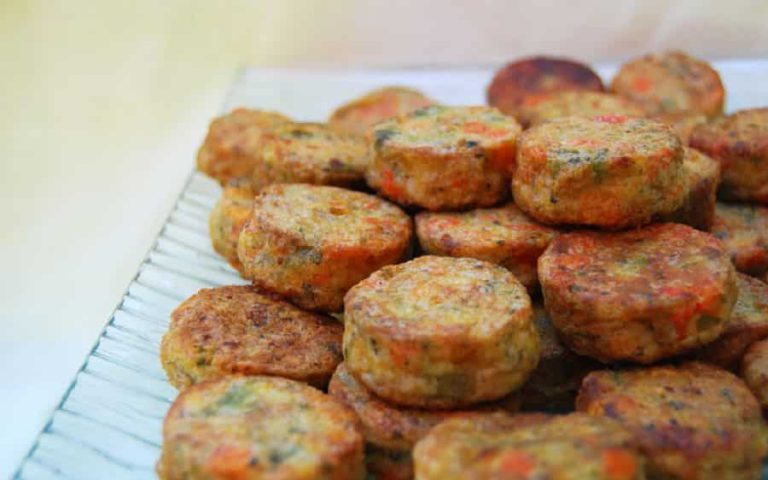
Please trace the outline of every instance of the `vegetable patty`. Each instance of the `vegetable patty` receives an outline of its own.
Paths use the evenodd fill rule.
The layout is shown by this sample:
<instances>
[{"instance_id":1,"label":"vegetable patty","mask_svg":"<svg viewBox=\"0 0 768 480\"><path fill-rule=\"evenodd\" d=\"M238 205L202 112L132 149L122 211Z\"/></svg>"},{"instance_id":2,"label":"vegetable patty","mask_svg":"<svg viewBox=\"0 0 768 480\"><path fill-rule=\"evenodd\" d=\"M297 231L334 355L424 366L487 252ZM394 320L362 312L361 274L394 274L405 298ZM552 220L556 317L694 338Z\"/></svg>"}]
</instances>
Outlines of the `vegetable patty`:
<instances>
[{"instance_id":1,"label":"vegetable patty","mask_svg":"<svg viewBox=\"0 0 768 480\"><path fill-rule=\"evenodd\" d=\"M760 479L763 459L767 451L765 427L758 402L743 382L733 375L714 366L693 362L678 366L662 366L624 371L608 370L590 373L585 379L577 400L577 409L592 415L608 417L619 421L633 433L635 443L649 460L647 471L650 478L701 479Z\"/></svg>"},{"instance_id":2,"label":"vegetable patty","mask_svg":"<svg viewBox=\"0 0 768 480\"><path fill-rule=\"evenodd\" d=\"M498 399L521 387L539 360L539 338L533 326L530 299L524 287L504 268L476 259L424 256L409 262L381 269L351 289L345 299L344 359L348 370L377 396L400 405L430 408L455 408Z\"/></svg>"},{"instance_id":3,"label":"vegetable patty","mask_svg":"<svg viewBox=\"0 0 768 480\"><path fill-rule=\"evenodd\" d=\"M238 245L238 255L247 276L256 286L279 294L306 309L336 312L342 308L343 297L349 288L383 266L404 260L410 246L412 234L412 220L397 207L376 197L335 187L300 184L268 185L255 199L251 217L241 233Z\"/></svg>"},{"instance_id":4,"label":"vegetable patty","mask_svg":"<svg viewBox=\"0 0 768 480\"><path fill-rule=\"evenodd\" d=\"M725 329L738 293L735 271L721 242L710 235L680 224L656 224L645 228L619 233L611 233L586 231L562 234L553 241L539 260L539 275L546 308L563 340L576 352L596 358L604 362L629 361L647 364L694 349L715 340Z\"/></svg>"},{"instance_id":5,"label":"vegetable patty","mask_svg":"<svg viewBox=\"0 0 768 480\"><path fill-rule=\"evenodd\" d=\"M487 90L487 99L489 104L509 115L516 116L520 115L520 108L529 97L537 95L565 91L594 91L599 92L604 90L602 80L589 66L567 59L537 56L520 60L508 64L496 72Z\"/></svg>"},{"instance_id":6,"label":"vegetable patty","mask_svg":"<svg viewBox=\"0 0 768 480\"><path fill-rule=\"evenodd\" d=\"M573 224L618 229L641 225L650 221L654 215L668 213L680 207L686 194L687 186L683 164L683 149L679 139L667 126L652 120L611 115L588 118L569 117L552 120L524 132L519 142L517 168L514 174L513 185L515 203L536 220L549 224Z\"/></svg>"},{"instance_id":7,"label":"vegetable patty","mask_svg":"<svg viewBox=\"0 0 768 480\"><path fill-rule=\"evenodd\" d=\"M396 116L407 114L417 109L437 103L420 92L409 88L392 86L394 87L386 87L372 91L336 109L328 120L329 125L338 130L353 134L362 135L371 127L380 122Z\"/></svg>"},{"instance_id":8,"label":"vegetable patty","mask_svg":"<svg viewBox=\"0 0 768 480\"><path fill-rule=\"evenodd\" d=\"M485 107L460 107L433 106L423 108L409 114L377 124L367 135L373 156L367 175L368 184L389 199L404 205L413 205L432 210L449 210L490 206L498 203L508 196L510 178L514 167L516 142L522 128L513 118L504 116L496 109Z\"/></svg>"},{"instance_id":9,"label":"vegetable patty","mask_svg":"<svg viewBox=\"0 0 768 480\"><path fill-rule=\"evenodd\" d=\"M343 326L331 317L305 312L284 301L261 294L250 286L227 286L210 289L203 289L185 301L172 313L170 326L161 343L161 359L172 385L180 388L208 379L229 374L274 375L307 382L318 387L325 387L336 367L342 360L341 347Z\"/></svg>"},{"instance_id":10,"label":"vegetable patty","mask_svg":"<svg viewBox=\"0 0 768 480\"><path fill-rule=\"evenodd\" d=\"M363 442L354 413L315 388L290 380L273 377L249 377L231 376L194 385L181 393L170 408L163 425L163 452L157 468L159 477L164 480L229 479L293 479L362 480L364 476Z\"/></svg>"},{"instance_id":11,"label":"vegetable patty","mask_svg":"<svg viewBox=\"0 0 768 480\"><path fill-rule=\"evenodd\" d=\"M290 118L278 113L242 108L238 108L227 114L212 120L206 137L197 154L197 168L201 171L225 185L231 180L244 177L250 177L259 151L260 142L263 135L279 125L290 122Z\"/></svg>"},{"instance_id":12,"label":"vegetable patty","mask_svg":"<svg viewBox=\"0 0 768 480\"><path fill-rule=\"evenodd\" d=\"M505 206L489 209L478 209L460 213L436 212L422 212L416 215L415 220L417 237L422 248L427 254L457 257L471 257L497 264L509 269L521 283L532 293L538 287L537 264L538 258L558 232L554 229L537 223L526 216L512 203Z\"/></svg>"},{"instance_id":13,"label":"vegetable patty","mask_svg":"<svg viewBox=\"0 0 768 480\"><path fill-rule=\"evenodd\" d=\"M603 418L597 418L578 413L563 416L552 416L533 414L512 416L498 414L450 419L440 424L418 443L414 451L416 478L421 480L508 479L609 480L639 480L644 478L644 458L632 447L632 435L615 421Z\"/></svg>"},{"instance_id":14,"label":"vegetable patty","mask_svg":"<svg viewBox=\"0 0 768 480\"><path fill-rule=\"evenodd\" d=\"M758 108L739 111L730 115L696 127L691 134L690 143L692 147L696 148L721 162L722 170L722 182L719 194L724 199L768 204L768 108Z\"/></svg>"}]
</instances>

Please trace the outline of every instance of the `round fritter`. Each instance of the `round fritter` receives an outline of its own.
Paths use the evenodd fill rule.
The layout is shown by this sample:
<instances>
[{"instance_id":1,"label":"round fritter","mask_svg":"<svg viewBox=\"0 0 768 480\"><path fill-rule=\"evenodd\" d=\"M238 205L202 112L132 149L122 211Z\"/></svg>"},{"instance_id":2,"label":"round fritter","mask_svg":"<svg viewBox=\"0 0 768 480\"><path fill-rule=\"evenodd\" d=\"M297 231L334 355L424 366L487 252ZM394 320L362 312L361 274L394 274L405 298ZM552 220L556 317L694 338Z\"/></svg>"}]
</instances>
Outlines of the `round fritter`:
<instances>
[{"instance_id":1,"label":"round fritter","mask_svg":"<svg viewBox=\"0 0 768 480\"><path fill-rule=\"evenodd\" d=\"M672 213L660 216L660 220L685 224L703 231L710 231L713 225L715 214L716 194L720 179L720 163L694 149L686 147L683 162L688 187L687 193L681 206Z\"/></svg>"},{"instance_id":2,"label":"round fritter","mask_svg":"<svg viewBox=\"0 0 768 480\"><path fill-rule=\"evenodd\" d=\"M326 185L349 186L362 183L368 160L367 146L362 136L343 133L323 124L311 123L287 123L274 128L270 133L263 135L258 154L255 158L252 179L255 190L259 190L267 185L275 183L305 183Z\"/></svg>"},{"instance_id":3,"label":"round fritter","mask_svg":"<svg viewBox=\"0 0 768 480\"><path fill-rule=\"evenodd\" d=\"M484 411L502 411L513 412L519 408L519 397L513 394L499 401L476 405L470 410L427 410L403 407L388 403L374 395L348 371L346 366L343 362L337 369L332 378L329 387L329 394L356 412L361 422L364 436L366 442L379 448L391 451L410 451L418 440L428 433L430 429L442 421L451 417Z\"/></svg>"},{"instance_id":4,"label":"round fritter","mask_svg":"<svg viewBox=\"0 0 768 480\"><path fill-rule=\"evenodd\" d=\"M722 182L719 194L726 199L757 202L763 204L768 204L768 108L760 108L739 111L733 114L696 127L691 134L690 145L720 161L722 166Z\"/></svg>"},{"instance_id":5,"label":"round fritter","mask_svg":"<svg viewBox=\"0 0 768 480\"><path fill-rule=\"evenodd\" d=\"M394 450L394 451L378 448L369 444L366 448L365 460L368 477L369 480L413 480L413 459L410 451Z\"/></svg>"},{"instance_id":6,"label":"round fritter","mask_svg":"<svg viewBox=\"0 0 768 480\"><path fill-rule=\"evenodd\" d=\"M652 117L656 120L669 125L680 138L684 145L688 145L693 130L699 125L705 124L708 120L706 116L702 114L680 112L675 113L668 113L659 115Z\"/></svg>"},{"instance_id":7,"label":"round fritter","mask_svg":"<svg viewBox=\"0 0 768 480\"><path fill-rule=\"evenodd\" d=\"M725 91L718 72L707 62L697 59L678 51L674 51L661 54L647 55L623 64L614 78L611 87L614 92L628 98L643 108L649 116L671 113L699 113L711 118L721 114L723 110Z\"/></svg>"},{"instance_id":8,"label":"round fritter","mask_svg":"<svg viewBox=\"0 0 768 480\"><path fill-rule=\"evenodd\" d=\"M602 364L588 357L577 355L564 345L559 338L550 318L542 306L534 305L534 324L539 335L541 351L539 364L521 391L522 403L522 409L528 411L566 412L572 410L575 398L584 376L591 371L601 368Z\"/></svg>"},{"instance_id":9,"label":"round fritter","mask_svg":"<svg viewBox=\"0 0 768 480\"><path fill-rule=\"evenodd\" d=\"M533 326L530 299L525 289L513 275L504 268L477 259L424 256L403 264L383 268L352 288L345 297L344 359L348 370L377 396L400 405L427 408L455 408L502 398L522 385L536 366L539 355L539 338Z\"/></svg>"},{"instance_id":10,"label":"round fritter","mask_svg":"<svg viewBox=\"0 0 768 480\"><path fill-rule=\"evenodd\" d=\"M343 325L331 317L305 312L284 301L259 293L252 286L226 286L201 290L178 306L172 314L170 326L161 343L161 360L172 385L181 388L211 378L229 374L274 375L307 382L318 387L326 386L333 372L342 359L341 348Z\"/></svg>"},{"instance_id":11,"label":"round fritter","mask_svg":"<svg viewBox=\"0 0 768 480\"><path fill-rule=\"evenodd\" d=\"M613 114L639 117L644 116L643 110L624 97L602 92L584 91L563 91L530 96L525 98L518 110L517 118L526 126L533 126L556 118L573 116L588 117Z\"/></svg>"},{"instance_id":12,"label":"round fritter","mask_svg":"<svg viewBox=\"0 0 768 480\"><path fill-rule=\"evenodd\" d=\"M557 233L554 229L541 225L530 219L511 203L503 207L488 209L478 209L460 213L444 213L423 212L416 215L415 220L417 237L423 250L430 254L457 257L471 257L497 264L509 269L529 291L533 291L539 285L536 269L538 258Z\"/></svg>"},{"instance_id":13,"label":"round fritter","mask_svg":"<svg viewBox=\"0 0 768 480\"><path fill-rule=\"evenodd\" d=\"M489 206L499 203L508 195L510 177L514 167L516 142L522 128L513 118L504 116L496 109L485 107L460 107L432 106L423 108L409 114L377 124L368 134L372 152L371 164L366 174L369 185L385 196L401 204L419 206L431 210L445 210Z\"/></svg>"},{"instance_id":14,"label":"round fritter","mask_svg":"<svg viewBox=\"0 0 768 480\"><path fill-rule=\"evenodd\" d=\"M576 352L596 358L604 362L627 361L649 363L697 348L714 340L725 329L738 293L735 271L722 244L712 236L683 225L668 223L620 233L592 232L587 231L562 234L554 239L539 261L539 276L546 308L563 340Z\"/></svg>"},{"instance_id":15,"label":"round fritter","mask_svg":"<svg viewBox=\"0 0 768 480\"><path fill-rule=\"evenodd\" d=\"M487 90L487 99L489 104L509 115L517 116L523 103L528 96L563 91L604 91L603 83L599 76L587 65L566 59L539 56L520 60L506 65L497 72Z\"/></svg>"},{"instance_id":16,"label":"round fritter","mask_svg":"<svg viewBox=\"0 0 768 480\"><path fill-rule=\"evenodd\" d=\"M612 420L574 413L562 416L535 414L511 416L500 414L458 418L445 421L436 427L415 446L414 455L416 478L423 480L547 479L570 480L644 480L644 458L631 444L632 435L618 423Z\"/></svg>"},{"instance_id":17,"label":"round fritter","mask_svg":"<svg viewBox=\"0 0 768 480\"><path fill-rule=\"evenodd\" d=\"M742 361L742 377L757 398L763 408L768 408L768 340L764 340L754 343L746 352Z\"/></svg>"},{"instance_id":18,"label":"round fritter","mask_svg":"<svg viewBox=\"0 0 768 480\"><path fill-rule=\"evenodd\" d=\"M687 192L683 162L683 148L678 138L667 126L652 120L613 115L588 118L567 117L553 120L530 129L522 134L518 147L517 168L514 174L513 187L515 203L524 211L543 223L554 224L577 224L616 229L640 225L649 221L654 215L673 211L681 205Z\"/></svg>"},{"instance_id":19,"label":"round fritter","mask_svg":"<svg viewBox=\"0 0 768 480\"><path fill-rule=\"evenodd\" d=\"M400 262L408 252L412 235L412 220L397 207L376 197L335 187L300 184L269 185L255 198L252 216L241 233L238 245L238 255L246 274L256 286L280 294L303 308L335 312L341 309L344 295L348 289L384 265Z\"/></svg>"},{"instance_id":20,"label":"round fritter","mask_svg":"<svg viewBox=\"0 0 768 480\"><path fill-rule=\"evenodd\" d=\"M359 135L365 134L370 127L384 120L409 113L420 108L432 105L437 103L420 92L406 87L391 86L372 91L336 109L328 120L329 125L338 130Z\"/></svg>"},{"instance_id":21,"label":"round fritter","mask_svg":"<svg viewBox=\"0 0 768 480\"><path fill-rule=\"evenodd\" d=\"M738 285L739 293L729 321L723 333L713 342L696 352L696 358L700 360L718 365L724 368L735 369L747 348L756 341L768 337L768 285L755 278L739 273L738 278Z\"/></svg>"},{"instance_id":22,"label":"round fritter","mask_svg":"<svg viewBox=\"0 0 768 480\"><path fill-rule=\"evenodd\" d=\"M737 270L747 274L760 277L768 272L768 208L752 205L717 203L712 230L712 234L723 242Z\"/></svg>"},{"instance_id":23,"label":"round fritter","mask_svg":"<svg viewBox=\"0 0 768 480\"><path fill-rule=\"evenodd\" d=\"M170 408L163 426L163 450L158 465L158 475L162 480L229 479L317 479L340 480L364 478L363 442L354 413L315 388L290 380L274 377L253 377L232 376L197 384L183 391Z\"/></svg>"},{"instance_id":24,"label":"round fritter","mask_svg":"<svg viewBox=\"0 0 768 480\"><path fill-rule=\"evenodd\" d=\"M209 232L214 250L224 257L232 267L239 271L243 269L237 255L237 246L239 235L250 216L253 203L254 192L249 179L236 179L230 181L223 191L221 197L211 212L209 218Z\"/></svg>"},{"instance_id":25,"label":"round fritter","mask_svg":"<svg viewBox=\"0 0 768 480\"><path fill-rule=\"evenodd\" d=\"M765 439L765 428L758 403L752 394L742 381L730 373L713 366L694 362L678 366L662 366L625 371L607 370L591 373L585 378L577 400L577 409L592 415L609 417L619 421L632 432L635 444L648 458L647 470L650 478L701 479L761 479L762 460L768 451Z\"/></svg>"},{"instance_id":26,"label":"round fritter","mask_svg":"<svg viewBox=\"0 0 768 480\"><path fill-rule=\"evenodd\" d=\"M207 135L197 154L197 168L224 185L230 180L243 177L250 177L259 148L260 141L263 134L268 132L277 126L290 121L288 117L278 113L242 108L238 108L226 115L214 119L210 125Z\"/></svg>"}]
</instances>

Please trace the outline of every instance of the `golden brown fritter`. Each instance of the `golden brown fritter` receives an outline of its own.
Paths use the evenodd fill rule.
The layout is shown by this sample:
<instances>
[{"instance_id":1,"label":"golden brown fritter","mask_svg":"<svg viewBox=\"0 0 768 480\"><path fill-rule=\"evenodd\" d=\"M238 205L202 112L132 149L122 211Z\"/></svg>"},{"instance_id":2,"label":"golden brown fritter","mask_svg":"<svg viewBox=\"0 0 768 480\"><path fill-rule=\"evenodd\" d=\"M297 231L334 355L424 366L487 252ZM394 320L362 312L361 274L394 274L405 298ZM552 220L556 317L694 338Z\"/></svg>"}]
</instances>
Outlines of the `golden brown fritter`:
<instances>
[{"instance_id":1,"label":"golden brown fritter","mask_svg":"<svg viewBox=\"0 0 768 480\"><path fill-rule=\"evenodd\" d=\"M579 91L564 91L541 94L526 97L519 108L517 117L524 126L532 126L558 118L575 116L582 117L591 117L601 115L622 115L636 117L644 116L643 110L626 98L608 93L578 90Z\"/></svg>"},{"instance_id":2,"label":"golden brown fritter","mask_svg":"<svg viewBox=\"0 0 768 480\"><path fill-rule=\"evenodd\" d=\"M737 270L747 274L760 277L768 272L768 208L759 206L740 204L717 203L712 230L712 234L721 240L725 246Z\"/></svg>"},{"instance_id":3,"label":"golden brown fritter","mask_svg":"<svg viewBox=\"0 0 768 480\"><path fill-rule=\"evenodd\" d=\"M711 118L721 114L723 110L725 91L718 72L708 63L679 51L672 51L660 54L647 55L623 64L614 78L611 87L614 92L626 97L644 108L648 115L683 113L694 114L699 113Z\"/></svg>"},{"instance_id":4,"label":"golden brown fritter","mask_svg":"<svg viewBox=\"0 0 768 480\"><path fill-rule=\"evenodd\" d=\"M621 229L648 223L654 215L668 213L680 207L687 192L683 162L683 148L678 138L667 126L652 120L611 115L588 118L567 117L553 120L523 132L518 147L517 167L512 184L515 203L525 212L542 223L585 225L614 229Z\"/></svg>"},{"instance_id":5,"label":"golden brown fritter","mask_svg":"<svg viewBox=\"0 0 768 480\"><path fill-rule=\"evenodd\" d=\"M318 387L325 387L336 367L342 360L341 348L343 325L328 316L305 312L284 301L260 293L250 286L226 286L201 290L178 306L172 314L170 327L163 339L161 347L161 360L171 382L178 389L208 379L230 374L271 375L284 377L306 382Z\"/></svg>"},{"instance_id":6,"label":"golden brown fritter","mask_svg":"<svg viewBox=\"0 0 768 480\"><path fill-rule=\"evenodd\" d=\"M368 184L389 199L404 205L413 205L432 210L451 210L475 207L486 207L499 203L508 196L510 178L514 167L516 142L522 128L513 118L504 116L496 109L485 107L463 107L432 106L377 124L367 135L372 154L371 163L366 174Z\"/></svg>"},{"instance_id":7,"label":"golden brown fritter","mask_svg":"<svg viewBox=\"0 0 768 480\"><path fill-rule=\"evenodd\" d=\"M257 191L268 185L278 183L305 183L321 185L352 186L362 185L368 162L367 144L362 136L343 133L323 124L311 123L287 123L276 127L270 132L262 136L254 162L252 180L254 188Z\"/></svg>"},{"instance_id":8,"label":"golden brown fritter","mask_svg":"<svg viewBox=\"0 0 768 480\"><path fill-rule=\"evenodd\" d=\"M209 217L209 232L214 250L225 258L233 268L242 273L243 268L237 256L237 243L241 232L250 215L255 194L253 190L249 179L236 179L230 181L228 185L223 189L222 196L214 207Z\"/></svg>"},{"instance_id":9,"label":"golden brown fritter","mask_svg":"<svg viewBox=\"0 0 768 480\"><path fill-rule=\"evenodd\" d=\"M259 151L259 146L262 136L280 124L290 122L289 118L279 113L242 108L238 108L227 114L212 120L206 137L197 154L197 168L209 176L217 180L223 185L233 179L251 176L255 159Z\"/></svg>"},{"instance_id":10,"label":"golden brown fritter","mask_svg":"<svg viewBox=\"0 0 768 480\"><path fill-rule=\"evenodd\" d=\"M348 289L381 267L404 260L410 246L412 234L412 223L410 218L396 206L374 196L335 187L300 184L269 185L255 198L252 215L239 237L238 254L248 278L258 287L278 294L306 309L336 312L342 308L343 298Z\"/></svg>"},{"instance_id":11,"label":"golden brown fritter","mask_svg":"<svg viewBox=\"0 0 768 480\"><path fill-rule=\"evenodd\" d=\"M751 344L768 336L768 285L755 278L739 273L738 278L738 287L739 293L729 321L723 333L714 341L695 353L697 359L729 369L736 369L746 350Z\"/></svg>"},{"instance_id":12,"label":"golden brown fritter","mask_svg":"<svg viewBox=\"0 0 768 480\"><path fill-rule=\"evenodd\" d=\"M416 478L423 480L547 479L570 480L644 480L644 459L633 446L631 433L611 419L592 417L577 412L563 416L550 416L539 414L510 416L502 414L455 418L441 423L418 443L414 451Z\"/></svg>"},{"instance_id":13,"label":"golden brown fritter","mask_svg":"<svg viewBox=\"0 0 768 480\"><path fill-rule=\"evenodd\" d=\"M577 400L577 409L592 415L608 417L619 421L633 433L634 442L649 460L647 472L651 478L746 480L761 478L762 461L768 451L763 420L758 402L743 382L733 375L714 366L693 362L678 366L662 366L624 371L608 370L591 373L585 378Z\"/></svg>"},{"instance_id":14,"label":"golden brown fritter","mask_svg":"<svg viewBox=\"0 0 768 480\"><path fill-rule=\"evenodd\" d=\"M422 93L410 88L391 86L374 90L337 108L328 120L329 125L338 130L353 134L362 135L371 127L380 122L394 117L407 114L420 108L432 105L436 103Z\"/></svg>"},{"instance_id":15,"label":"golden brown fritter","mask_svg":"<svg viewBox=\"0 0 768 480\"><path fill-rule=\"evenodd\" d=\"M159 477L163 480L255 479L360 480L364 479L363 442L354 413L328 396L310 386L283 378L231 376L190 386L178 396L166 416L163 428L163 451L157 467Z\"/></svg>"},{"instance_id":16,"label":"golden brown fritter","mask_svg":"<svg viewBox=\"0 0 768 480\"><path fill-rule=\"evenodd\" d=\"M530 299L524 287L504 268L476 259L424 256L403 264L385 267L353 287L345 297L344 359L349 371L377 396L400 405L424 408L456 408L504 397L522 385L536 366L539 356L538 336L532 324Z\"/></svg>"},{"instance_id":17,"label":"golden brown fritter","mask_svg":"<svg viewBox=\"0 0 768 480\"><path fill-rule=\"evenodd\" d=\"M604 90L602 80L589 66L567 59L538 56L519 60L508 64L496 72L487 90L487 99L489 104L497 108L506 114L516 116L520 115L520 109L527 98L537 95L565 91L594 91L599 92Z\"/></svg>"},{"instance_id":18,"label":"golden brown fritter","mask_svg":"<svg viewBox=\"0 0 768 480\"><path fill-rule=\"evenodd\" d=\"M476 209L461 213L453 212L421 212L415 216L416 231L420 246L428 254L447 256L476 258L500 265L510 270L521 283L531 292L538 290L537 259L558 232L554 229L537 223L529 218L511 203L502 207L486 209Z\"/></svg>"},{"instance_id":19,"label":"golden brown fritter","mask_svg":"<svg viewBox=\"0 0 768 480\"><path fill-rule=\"evenodd\" d=\"M696 127L691 134L690 145L720 161L722 168L722 182L719 194L723 199L768 204L768 108L758 108L739 111L730 115Z\"/></svg>"},{"instance_id":20,"label":"golden brown fritter","mask_svg":"<svg viewBox=\"0 0 768 480\"><path fill-rule=\"evenodd\" d=\"M555 238L539 260L539 276L546 308L563 340L577 353L594 357L604 362L629 361L647 364L694 349L715 340L725 329L738 293L735 271L721 242L710 235L682 224L656 224L640 229L617 233L583 231L563 234Z\"/></svg>"}]
</instances>

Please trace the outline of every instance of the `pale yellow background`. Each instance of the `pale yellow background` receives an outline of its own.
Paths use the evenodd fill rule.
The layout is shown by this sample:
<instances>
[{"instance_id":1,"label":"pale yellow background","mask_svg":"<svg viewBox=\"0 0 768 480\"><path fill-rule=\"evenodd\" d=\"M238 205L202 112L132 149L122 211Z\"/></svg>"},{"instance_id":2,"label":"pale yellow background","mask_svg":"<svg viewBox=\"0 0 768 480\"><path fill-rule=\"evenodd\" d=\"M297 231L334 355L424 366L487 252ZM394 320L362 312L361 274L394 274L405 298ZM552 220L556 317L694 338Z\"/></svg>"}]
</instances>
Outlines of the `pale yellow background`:
<instances>
[{"instance_id":1,"label":"pale yellow background","mask_svg":"<svg viewBox=\"0 0 768 480\"><path fill-rule=\"evenodd\" d=\"M484 1L216 1L144 0L122 1L42 1L0 0L0 355L0 477L10 472L32 441L97 336L160 227L192 164L193 154L237 67L243 64L360 66L418 64L495 63L529 53L558 53L592 61L612 60L675 46L708 58L765 57L768 53L768 1L742 1Z\"/></svg>"}]
</instances>

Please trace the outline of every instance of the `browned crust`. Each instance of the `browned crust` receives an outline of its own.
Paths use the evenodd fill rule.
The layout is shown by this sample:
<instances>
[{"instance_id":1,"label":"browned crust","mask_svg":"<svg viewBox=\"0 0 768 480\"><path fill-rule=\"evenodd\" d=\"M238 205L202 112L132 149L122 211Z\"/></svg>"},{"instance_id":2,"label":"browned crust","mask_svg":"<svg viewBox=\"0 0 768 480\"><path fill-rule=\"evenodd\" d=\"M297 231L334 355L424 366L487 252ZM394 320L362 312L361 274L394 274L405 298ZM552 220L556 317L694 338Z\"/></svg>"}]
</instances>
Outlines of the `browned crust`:
<instances>
[{"instance_id":1,"label":"browned crust","mask_svg":"<svg viewBox=\"0 0 768 480\"><path fill-rule=\"evenodd\" d=\"M719 194L722 199L768 204L768 108L758 108L739 111L706 124L695 127L690 137L690 145L718 160L722 166L722 181Z\"/></svg>"},{"instance_id":2,"label":"browned crust","mask_svg":"<svg viewBox=\"0 0 768 480\"><path fill-rule=\"evenodd\" d=\"M233 374L280 376L306 382L324 388L341 359L343 326L333 318L303 311L286 302L260 293L250 286L228 286L201 290L178 306L172 314L170 327L163 339L161 347L161 360L172 384L179 388L208 379Z\"/></svg>"},{"instance_id":3,"label":"browned crust","mask_svg":"<svg viewBox=\"0 0 768 480\"><path fill-rule=\"evenodd\" d=\"M679 224L655 224L641 229L618 233L605 233L584 231L562 234L553 241L539 260L539 273L546 308L563 340L576 352L596 358L604 362L629 361L647 364L692 350L712 341L725 329L738 293L735 272L721 243L710 235Z\"/></svg>"},{"instance_id":4,"label":"browned crust","mask_svg":"<svg viewBox=\"0 0 768 480\"><path fill-rule=\"evenodd\" d=\"M401 261L408 253L412 235L412 223L409 217L396 206L373 196L334 187L292 184L267 186L255 199L252 216L241 232L238 245L238 256L244 267L246 276L259 288L279 294L304 309L337 312L342 308L344 295L348 289L383 266ZM313 215L308 221L303 215ZM299 222L300 227L292 223Z\"/></svg>"},{"instance_id":5,"label":"browned crust","mask_svg":"<svg viewBox=\"0 0 768 480\"><path fill-rule=\"evenodd\" d=\"M725 97L724 87L717 71L708 63L679 51L671 51L660 54L650 54L625 63L613 79L611 89L615 92L628 98L645 109L647 115L656 115L682 113L701 113L710 118L722 114Z\"/></svg>"},{"instance_id":6,"label":"browned crust","mask_svg":"<svg viewBox=\"0 0 768 480\"><path fill-rule=\"evenodd\" d=\"M205 478L261 478L267 471L279 478L312 480L321 472L330 480L362 480L364 473L363 441L355 415L349 409L318 390L301 383L277 377L253 377L229 376L199 383L184 390L171 405L163 424L163 451L157 466L158 477L164 480L173 480ZM274 434L285 435L291 427L268 421L276 416L284 416L288 425L300 411L302 415L311 415L324 425L319 431L294 433L290 438L294 445L300 448L312 448L319 452L301 465L285 465L284 460L291 458L290 451L269 451L258 447L260 428L266 421L272 427L287 431ZM270 393L262 397L260 388L289 396L288 403L272 404ZM251 437L243 431L242 424L250 426L254 433ZM318 424L311 420L311 429L316 429ZM232 420L241 418L241 426Z\"/></svg>"},{"instance_id":7,"label":"browned crust","mask_svg":"<svg viewBox=\"0 0 768 480\"><path fill-rule=\"evenodd\" d=\"M559 91L579 90L594 91L603 91L604 87L601 79L589 66L569 59L538 56L523 59L507 64L496 72L487 90L487 100L489 104L498 108L504 113L515 116L518 112L520 106L526 97L538 94Z\"/></svg>"},{"instance_id":8,"label":"browned crust","mask_svg":"<svg viewBox=\"0 0 768 480\"><path fill-rule=\"evenodd\" d=\"M618 420L632 432L638 446L649 459L649 473L652 478L759 478L763 459L766 453L765 428L758 403L747 387L735 376L716 367L701 363L691 362L678 367L664 366L623 371L600 371L591 373L585 378L576 403L577 410L599 416L605 416Z\"/></svg>"}]
</instances>

